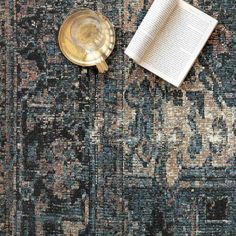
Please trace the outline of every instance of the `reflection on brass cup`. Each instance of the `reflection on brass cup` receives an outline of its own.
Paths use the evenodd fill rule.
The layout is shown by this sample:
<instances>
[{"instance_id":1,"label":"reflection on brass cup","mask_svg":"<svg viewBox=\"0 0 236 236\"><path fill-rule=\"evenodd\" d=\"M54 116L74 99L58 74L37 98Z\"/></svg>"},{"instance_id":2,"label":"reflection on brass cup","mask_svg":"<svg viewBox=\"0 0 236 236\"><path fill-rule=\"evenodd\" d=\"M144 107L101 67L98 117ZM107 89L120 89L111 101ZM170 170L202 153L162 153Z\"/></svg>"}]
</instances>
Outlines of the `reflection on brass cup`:
<instances>
[{"instance_id":1,"label":"reflection on brass cup","mask_svg":"<svg viewBox=\"0 0 236 236\"><path fill-rule=\"evenodd\" d=\"M100 73L104 73L108 70L108 66L105 60L111 53L114 47L115 41L115 33L114 28L110 21L104 16L100 13L88 9L82 10L76 10L67 17L60 28L58 40L59 40L60 49L67 58L74 63L83 66L92 66L96 65Z\"/></svg>"}]
</instances>

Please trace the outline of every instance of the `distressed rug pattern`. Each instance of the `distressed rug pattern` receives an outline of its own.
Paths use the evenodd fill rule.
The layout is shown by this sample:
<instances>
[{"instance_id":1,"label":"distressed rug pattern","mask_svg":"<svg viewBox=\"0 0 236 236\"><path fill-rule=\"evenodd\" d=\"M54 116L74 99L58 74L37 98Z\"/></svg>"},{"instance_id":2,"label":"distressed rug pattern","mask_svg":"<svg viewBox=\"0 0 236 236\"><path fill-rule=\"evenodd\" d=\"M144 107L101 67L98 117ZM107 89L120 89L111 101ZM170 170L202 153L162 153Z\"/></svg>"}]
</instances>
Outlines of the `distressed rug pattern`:
<instances>
[{"instance_id":1,"label":"distressed rug pattern","mask_svg":"<svg viewBox=\"0 0 236 236\"><path fill-rule=\"evenodd\" d=\"M140 67L124 55L124 50L151 4L150 0L101 0L97 1L27 0L1 0L0 5L0 94L0 141L0 235L98 235L203 236L236 236L236 158L235 141L236 131L235 104L236 26L236 5L234 0L216 0L212 1L194 0L190 3L219 19L219 24L180 89L175 88ZM108 61L110 69L106 75L99 75L95 68L86 69L74 65L65 59L59 49L57 41L58 30L63 20L73 7L88 7L102 12L115 24L117 40L115 49Z\"/></svg>"}]
</instances>

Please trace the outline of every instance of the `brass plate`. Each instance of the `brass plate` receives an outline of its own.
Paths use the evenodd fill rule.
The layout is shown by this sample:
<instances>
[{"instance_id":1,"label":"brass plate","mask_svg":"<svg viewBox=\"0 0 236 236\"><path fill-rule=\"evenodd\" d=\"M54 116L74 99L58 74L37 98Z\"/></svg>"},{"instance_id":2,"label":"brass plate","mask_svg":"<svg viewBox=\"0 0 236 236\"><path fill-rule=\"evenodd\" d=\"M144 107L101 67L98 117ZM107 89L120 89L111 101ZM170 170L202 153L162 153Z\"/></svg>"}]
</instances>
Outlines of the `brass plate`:
<instances>
[{"instance_id":1,"label":"brass plate","mask_svg":"<svg viewBox=\"0 0 236 236\"><path fill-rule=\"evenodd\" d=\"M115 32L114 28L112 24L106 17L101 14L97 12L96 11L97 16L98 14L104 22L105 26L106 26L104 32L105 38L105 42L103 46L98 50L90 52L86 52L81 48L73 44L70 34L71 27L74 20L77 16L81 14L81 11L77 11L67 17L60 28L58 38L60 49L67 59L76 64L82 66L93 66L98 64L102 62L110 55L114 48L115 42Z\"/></svg>"}]
</instances>

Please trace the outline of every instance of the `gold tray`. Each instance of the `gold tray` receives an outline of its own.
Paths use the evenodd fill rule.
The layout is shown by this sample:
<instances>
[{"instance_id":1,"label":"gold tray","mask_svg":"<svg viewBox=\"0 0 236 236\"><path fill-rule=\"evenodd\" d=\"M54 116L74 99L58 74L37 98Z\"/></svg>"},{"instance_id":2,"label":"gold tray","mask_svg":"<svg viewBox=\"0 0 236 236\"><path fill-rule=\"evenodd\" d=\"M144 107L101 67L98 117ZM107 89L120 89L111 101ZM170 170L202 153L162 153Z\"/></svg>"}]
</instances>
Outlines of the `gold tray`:
<instances>
[{"instance_id":1,"label":"gold tray","mask_svg":"<svg viewBox=\"0 0 236 236\"><path fill-rule=\"evenodd\" d=\"M115 42L115 31L113 26L111 22L104 16L100 13L96 12L97 15L100 16L106 26L104 32L105 37L105 41L104 45L100 48L98 50L89 52L85 52L85 50L75 45L72 40L70 35L70 31L72 24L74 20L80 13L80 11L76 11L76 12L68 16L65 20L60 28L58 38L60 49L67 59L76 64L82 66L94 66L104 62L105 59L110 55L114 48Z\"/></svg>"}]
</instances>

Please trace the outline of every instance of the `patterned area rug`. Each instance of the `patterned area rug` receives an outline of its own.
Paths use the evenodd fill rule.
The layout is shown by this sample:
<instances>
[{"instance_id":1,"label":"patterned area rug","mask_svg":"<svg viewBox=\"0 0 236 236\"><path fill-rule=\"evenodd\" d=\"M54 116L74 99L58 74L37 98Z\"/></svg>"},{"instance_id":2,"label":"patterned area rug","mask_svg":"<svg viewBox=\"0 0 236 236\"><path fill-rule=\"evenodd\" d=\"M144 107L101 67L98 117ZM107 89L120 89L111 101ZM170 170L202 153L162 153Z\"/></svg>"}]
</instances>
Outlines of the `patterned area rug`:
<instances>
[{"instance_id":1,"label":"patterned area rug","mask_svg":"<svg viewBox=\"0 0 236 236\"><path fill-rule=\"evenodd\" d=\"M0 235L61 235L72 236L79 235L196 236L236 236L236 157L235 142L236 130L235 111L236 103L235 94L236 36L236 5L234 0L194 0L190 3L220 20L218 26L180 89L175 88L137 65L124 55L124 50L152 2L147 0L101 0L97 1L49 0L1 0L0 5L0 75L1 79L0 136L1 140L0 161ZM57 40L58 30L66 15L75 7L87 7L101 11L115 24L117 43L114 51L108 61L111 70L105 75L98 75L96 68L83 69L69 62L60 52Z\"/></svg>"}]
</instances>

